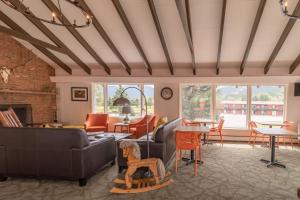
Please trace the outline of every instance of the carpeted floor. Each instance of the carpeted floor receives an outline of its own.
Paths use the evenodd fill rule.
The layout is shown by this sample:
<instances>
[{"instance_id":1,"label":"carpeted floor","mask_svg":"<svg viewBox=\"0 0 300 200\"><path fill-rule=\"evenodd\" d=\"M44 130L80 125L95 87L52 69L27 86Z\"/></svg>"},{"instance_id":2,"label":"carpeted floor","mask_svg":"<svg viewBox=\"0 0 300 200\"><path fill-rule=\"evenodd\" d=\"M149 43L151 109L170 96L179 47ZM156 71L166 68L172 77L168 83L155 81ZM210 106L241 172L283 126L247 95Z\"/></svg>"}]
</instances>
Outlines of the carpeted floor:
<instances>
[{"instance_id":1,"label":"carpeted floor","mask_svg":"<svg viewBox=\"0 0 300 200\"><path fill-rule=\"evenodd\" d=\"M204 164L199 167L199 176L193 177L193 165L187 166L182 163L177 175L173 174L174 183L163 189L146 193L133 195L120 195L110 194L109 191L113 186L111 182L116 175L118 166L108 167L90 179L86 187L78 187L77 182L48 180L20 179L9 179L8 181L0 183L0 199L11 200L46 200L51 199L68 200L113 199L141 199L145 200L149 199L153 200L158 199L187 199L191 200L208 199L278 199L297 199L296 191L300 184L300 148L280 148L277 152L276 158L287 166L287 169L277 168L267 168L259 159L264 158L269 159L270 155L269 149L260 147L253 148L248 145L226 144L222 147L216 143L215 145L204 146L203 154ZM174 172L172 165L171 170Z\"/></svg>"}]
</instances>

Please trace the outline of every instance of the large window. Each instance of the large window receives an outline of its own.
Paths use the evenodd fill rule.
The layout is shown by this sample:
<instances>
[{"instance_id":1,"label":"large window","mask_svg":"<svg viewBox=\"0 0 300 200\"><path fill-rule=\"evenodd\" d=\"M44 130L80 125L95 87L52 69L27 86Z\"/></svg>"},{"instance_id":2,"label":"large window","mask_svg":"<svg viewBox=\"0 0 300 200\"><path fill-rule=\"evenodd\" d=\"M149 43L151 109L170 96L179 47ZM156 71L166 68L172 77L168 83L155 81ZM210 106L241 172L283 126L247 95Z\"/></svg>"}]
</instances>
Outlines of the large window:
<instances>
[{"instance_id":1,"label":"large window","mask_svg":"<svg viewBox=\"0 0 300 200\"><path fill-rule=\"evenodd\" d=\"M104 92L103 85L99 84L95 84L94 89L94 95L95 93L94 100L94 109L96 113L104 113L105 111L105 107Z\"/></svg>"},{"instance_id":2,"label":"large window","mask_svg":"<svg viewBox=\"0 0 300 200\"><path fill-rule=\"evenodd\" d=\"M209 119L219 120L221 117L225 119L224 128L246 128L249 120L257 122L282 122L286 119L284 118L285 106L285 94L286 86L247 85L214 85L210 86L191 84L186 84L181 86L181 116L186 119L197 121Z\"/></svg>"},{"instance_id":3,"label":"large window","mask_svg":"<svg viewBox=\"0 0 300 200\"><path fill-rule=\"evenodd\" d=\"M217 86L216 89L216 112L215 119L219 120L220 116L224 118L224 127L238 128L239 127L246 127L247 123L246 119L247 115L247 86Z\"/></svg>"},{"instance_id":4,"label":"large window","mask_svg":"<svg viewBox=\"0 0 300 200\"><path fill-rule=\"evenodd\" d=\"M135 87L141 89L145 94L147 99L148 105L148 113L150 114L154 113L154 85L149 84L145 85L141 84L141 85L134 84L130 85L122 84L101 84L95 83L93 86L94 95L93 93L93 111L97 113L104 113L102 112L108 113L113 116L117 116L121 115L122 108L114 106L113 105L114 100L120 96L123 90L129 87ZM142 99L141 93L137 89L128 88L123 94L123 96L129 99L131 103L131 112L130 116L135 117L141 116L146 111L142 110L144 102Z\"/></svg>"},{"instance_id":5,"label":"large window","mask_svg":"<svg viewBox=\"0 0 300 200\"><path fill-rule=\"evenodd\" d=\"M284 113L285 91L285 87L283 86L252 86L251 89L252 96L251 101L251 120L259 122L264 122L268 121L277 122L282 122L284 119Z\"/></svg>"},{"instance_id":6,"label":"large window","mask_svg":"<svg viewBox=\"0 0 300 200\"><path fill-rule=\"evenodd\" d=\"M210 86L190 85L186 85L182 87L181 103L182 115L185 119L192 120L200 120L211 119L211 110L212 94L212 90Z\"/></svg>"},{"instance_id":7,"label":"large window","mask_svg":"<svg viewBox=\"0 0 300 200\"><path fill-rule=\"evenodd\" d=\"M148 110L147 110L149 114L154 114L154 85L144 85L143 90L147 100L148 105L147 103Z\"/></svg>"}]
</instances>

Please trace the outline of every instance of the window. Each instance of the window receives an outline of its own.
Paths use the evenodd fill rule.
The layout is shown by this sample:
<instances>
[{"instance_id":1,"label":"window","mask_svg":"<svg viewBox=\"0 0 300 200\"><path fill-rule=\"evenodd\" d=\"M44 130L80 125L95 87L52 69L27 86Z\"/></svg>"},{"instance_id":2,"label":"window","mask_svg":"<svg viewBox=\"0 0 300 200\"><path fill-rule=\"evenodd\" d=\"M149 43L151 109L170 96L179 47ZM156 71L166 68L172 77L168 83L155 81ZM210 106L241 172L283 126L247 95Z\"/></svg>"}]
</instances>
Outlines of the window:
<instances>
[{"instance_id":1,"label":"window","mask_svg":"<svg viewBox=\"0 0 300 200\"><path fill-rule=\"evenodd\" d=\"M190 120L196 120L211 119L211 110L212 94L212 90L211 86L189 85L184 85L186 86L182 87L181 104L182 117L187 119Z\"/></svg>"},{"instance_id":2,"label":"window","mask_svg":"<svg viewBox=\"0 0 300 200\"><path fill-rule=\"evenodd\" d=\"M147 100L147 105L148 109L147 107L148 114L154 114L154 85L144 85L144 86L143 90Z\"/></svg>"},{"instance_id":3,"label":"window","mask_svg":"<svg viewBox=\"0 0 300 200\"><path fill-rule=\"evenodd\" d=\"M113 102L118 98L119 98L123 90L124 90L129 87L135 87L139 88L139 86L137 85L117 85L113 84L115 85L107 85L107 94L108 98L107 103L108 110L107 108L107 113L114 115L119 115L121 112L121 108L119 107L113 106ZM123 93L123 97L127 98L130 100L131 106L131 116L140 116L141 114L141 99L140 92L134 89L128 89Z\"/></svg>"},{"instance_id":4,"label":"window","mask_svg":"<svg viewBox=\"0 0 300 200\"><path fill-rule=\"evenodd\" d=\"M283 86L252 86L251 89L252 90L251 107L252 111L251 120L258 122L264 122L269 121L276 122L280 122L284 121L284 112L285 92L285 87Z\"/></svg>"},{"instance_id":5,"label":"window","mask_svg":"<svg viewBox=\"0 0 300 200\"><path fill-rule=\"evenodd\" d=\"M129 84L105 84L95 83L93 86L94 95L93 93L93 111L97 113L104 113L102 112L108 113L112 116L117 116L121 115L122 108L113 105L114 100L121 96L122 91L129 87L135 87L140 89L144 92L147 99L148 105L148 113L153 115L154 111L154 85L149 84L145 85ZM138 90L134 89L127 89L123 94L123 96L129 99L131 103L131 112L130 116L136 117L141 116L142 113L144 114L144 111L142 112L142 104L143 103L141 94Z\"/></svg>"},{"instance_id":6,"label":"window","mask_svg":"<svg viewBox=\"0 0 300 200\"><path fill-rule=\"evenodd\" d=\"M249 120L257 122L282 122L286 119L284 118L285 100L285 94L286 86L262 86L250 85L246 86L240 85L226 85L206 86L186 84L181 86L181 116L186 119L198 121L205 119L212 119L219 120L221 117L225 119L224 126L226 128L246 128Z\"/></svg>"},{"instance_id":7,"label":"window","mask_svg":"<svg viewBox=\"0 0 300 200\"><path fill-rule=\"evenodd\" d=\"M95 105L94 103L95 107L95 109L94 107L96 113L103 113L105 112L104 93L104 88L102 84L96 84L94 88L95 98L94 97Z\"/></svg>"},{"instance_id":8,"label":"window","mask_svg":"<svg viewBox=\"0 0 300 200\"><path fill-rule=\"evenodd\" d=\"M217 86L216 89L216 109L215 107L216 112L215 119L219 120L220 117L224 118L224 127L237 128L246 127L247 125L247 120L246 122L247 114L246 116L247 110L247 86Z\"/></svg>"}]
</instances>

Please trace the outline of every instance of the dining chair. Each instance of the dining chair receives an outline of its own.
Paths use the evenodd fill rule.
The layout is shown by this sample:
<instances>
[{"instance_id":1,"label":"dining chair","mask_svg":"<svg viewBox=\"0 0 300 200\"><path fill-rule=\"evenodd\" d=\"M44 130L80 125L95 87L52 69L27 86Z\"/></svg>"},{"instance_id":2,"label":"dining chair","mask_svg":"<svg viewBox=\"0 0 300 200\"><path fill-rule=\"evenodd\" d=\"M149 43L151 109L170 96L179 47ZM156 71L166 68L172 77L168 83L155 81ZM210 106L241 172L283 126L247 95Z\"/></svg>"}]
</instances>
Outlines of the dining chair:
<instances>
[{"instance_id":1,"label":"dining chair","mask_svg":"<svg viewBox=\"0 0 300 200\"><path fill-rule=\"evenodd\" d=\"M293 131L293 122L289 121L284 121L285 126L280 127L289 131ZM288 139L286 138L290 139L290 143L293 148L293 138L292 136L288 136L286 137L282 137L283 144L286 145L285 139Z\"/></svg>"},{"instance_id":2,"label":"dining chair","mask_svg":"<svg viewBox=\"0 0 300 200\"><path fill-rule=\"evenodd\" d=\"M254 121L250 121L248 124L248 125L250 132L248 143L249 144L251 143L251 139L254 138L252 142L253 145L257 144L256 143L256 139L258 134L255 130L256 127L257 129L257 125Z\"/></svg>"},{"instance_id":3,"label":"dining chair","mask_svg":"<svg viewBox=\"0 0 300 200\"><path fill-rule=\"evenodd\" d=\"M219 126L210 128L210 132L207 138L208 139L211 133L217 133L219 135L222 146L223 144L223 137L222 132L224 121L223 117L222 119L221 117L218 123L218 125Z\"/></svg>"},{"instance_id":4,"label":"dining chair","mask_svg":"<svg viewBox=\"0 0 300 200\"><path fill-rule=\"evenodd\" d=\"M176 131L176 137L175 135L176 141L176 145L175 162L176 174L178 171L178 150L179 152L179 159L181 164L182 156L182 150L190 150L195 152L194 155L195 156L194 161L194 175L197 176L197 170L198 152L199 154L199 160L202 161L202 144L199 140L199 135L193 132L188 132ZM199 148L199 153L198 151Z\"/></svg>"}]
</instances>

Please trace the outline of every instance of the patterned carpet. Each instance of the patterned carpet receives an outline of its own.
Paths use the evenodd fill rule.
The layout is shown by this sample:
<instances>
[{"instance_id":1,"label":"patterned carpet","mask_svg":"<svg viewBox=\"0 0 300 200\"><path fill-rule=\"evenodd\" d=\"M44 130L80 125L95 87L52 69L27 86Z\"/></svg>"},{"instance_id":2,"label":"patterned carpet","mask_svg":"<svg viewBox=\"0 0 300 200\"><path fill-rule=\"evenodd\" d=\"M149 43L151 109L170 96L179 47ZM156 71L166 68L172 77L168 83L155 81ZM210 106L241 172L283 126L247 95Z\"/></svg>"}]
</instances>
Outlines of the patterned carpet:
<instances>
[{"instance_id":1,"label":"patterned carpet","mask_svg":"<svg viewBox=\"0 0 300 200\"><path fill-rule=\"evenodd\" d=\"M253 148L247 145L226 144L222 147L215 143L214 145L204 146L203 154L204 164L199 167L199 176L193 177L193 165L187 166L182 163L177 175L173 174L174 183L166 188L156 191L135 195L120 195L110 194L109 191L113 185L111 181L116 175L117 167L108 167L90 179L86 187L78 187L76 182L48 180L20 179L9 179L8 181L0 183L0 199L13 200L46 200L50 199L69 200L78 200L103 199L107 200L122 199L145 200L149 199L153 200L158 199L187 199L191 200L208 199L285 199L297 199L296 194L296 188L300 187L300 148L283 148L277 149L277 159L286 164L287 169L275 168L267 168L264 163L259 162L260 158L270 158L270 153L269 149L259 147Z\"/></svg>"}]
</instances>

